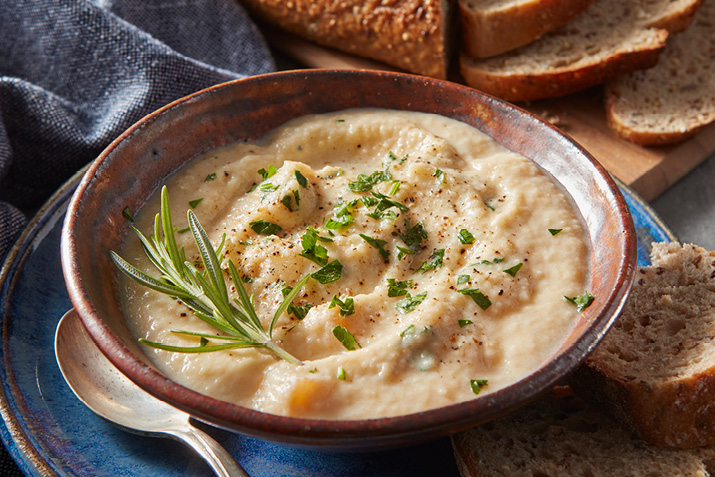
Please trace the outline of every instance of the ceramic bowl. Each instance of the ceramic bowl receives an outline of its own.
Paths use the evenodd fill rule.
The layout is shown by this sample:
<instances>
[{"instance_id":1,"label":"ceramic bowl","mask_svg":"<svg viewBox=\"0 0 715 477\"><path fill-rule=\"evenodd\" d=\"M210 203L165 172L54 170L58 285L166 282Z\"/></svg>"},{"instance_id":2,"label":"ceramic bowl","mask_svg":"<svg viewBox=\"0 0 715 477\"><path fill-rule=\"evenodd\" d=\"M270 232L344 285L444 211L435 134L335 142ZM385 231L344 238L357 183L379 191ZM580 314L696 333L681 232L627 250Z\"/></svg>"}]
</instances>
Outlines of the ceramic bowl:
<instances>
[{"instance_id":1,"label":"ceramic bowl","mask_svg":"<svg viewBox=\"0 0 715 477\"><path fill-rule=\"evenodd\" d=\"M502 415L531 400L567 376L599 342L622 307L634 276L636 260L636 239L629 211L613 179L588 153L553 126L512 105L458 84L421 77L384 72L312 70L268 74L218 85L179 100L143 118L113 142L90 167L73 196L63 228L61 257L70 297L87 330L102 351L125 375L150 393L212 425L264 439L297 446L342 449L370 449L414 443L462 430ZM195 156L236 141L255 140L290 119L305 115L362 107L372 107L435 113L468 123L515 152L524 155L553 176L571 196L587 227L591 247L590 290L598 299L578 317L576 325L551 359L530 375L508 387L470 401L405 416L374 419L341 421L293 418L267 414L207 397L172 381L156 370L128 330L118 294L118 272L107 252L119 248L129 230L122 216L123 209L139 210L170 176Z\"/></svg>"}]
</instances>

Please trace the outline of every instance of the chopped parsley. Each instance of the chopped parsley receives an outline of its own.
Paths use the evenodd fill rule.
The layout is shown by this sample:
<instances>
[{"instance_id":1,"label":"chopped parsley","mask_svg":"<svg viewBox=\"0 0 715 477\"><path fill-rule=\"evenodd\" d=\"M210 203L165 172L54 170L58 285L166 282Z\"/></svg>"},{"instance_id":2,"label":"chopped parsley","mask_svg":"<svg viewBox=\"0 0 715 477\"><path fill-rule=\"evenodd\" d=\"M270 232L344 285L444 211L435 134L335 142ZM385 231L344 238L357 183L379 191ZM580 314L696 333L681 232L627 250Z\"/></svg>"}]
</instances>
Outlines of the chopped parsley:
<instances>
[{"instance_id":1,"label":"chopped parsley","mask_svg":"<svg viewBox=\"0 0 715 477\"><path fill-rule=\"evenodd\" d=\"M361 233L358 235L370 245L378 250L383 259L387 263L389 260L390 252L383 247L388 243L385 240L377 239Z\"/></svg>"},{"instance_id":2,"label":"chopped parsley","mask_svg":"<svg viewBox=\"0 0 715 477\"><path fill-rule=\"evenodd\" d=\"M203 198L199 198L191 201L189 201L189 204L192 209L195 208L202 202Z\"/></svg>"},{"instance_id":3,"label":"chopped parsley","mask_svg":"<svg viewBox=\"0 0 715 477\"><path fill-rule=\"evenodd\" d=\"M376 192L371 192L372 196L378 200L376 207L374 211L366 214L369 217L379 220L385 218L392 220L396 220L396 214L392 211L387 209L394 207L403 212L409 211L409 208L403 204L389 198L389 196Z\"/></svg>"},{"instance_id":4,"label":"chopped parsley","mask_svg":"<svg viewBox=\"0 0 715 477\"><path fill-rule=\"evenodd\" d=\"M317 231L311 227L306 232L302 237L301 242L303 249L300 253L301 256L310 260L321 266L325 266L328 262L328 253L325 247L317 243L319 238Z\"/></svg>"},{"instance_id":5,"label":"chopped parsley","mask_svg":"<svg viewBox=\"0 0 715 477\"><path fill-rule=\"evenodd\" d=\"M391 297L403 296L407 294L407 290L413 287L413 280L409 280L399 281L393 278L388 278L387 280L388 296Z\"/></svg>"},{"instance_id":6,"label":"chopped parsley","mask_svg":"<svg viewBox=\"0 0 715 477\"><path fill-rule=\"evenodd\" d=\"M311 226L310 226L306 229L311 233L315 234L316 238L318 241L327 242L332 242L335 240L330 237L323 236L319 235L317 230Z\"/></svg>"},{"instance_id":7,"label":"chopped parsley","mask_svg":"<svg viewBox=\"0 0 715 477\"><path fill-rule=\"evenodd\" d=\"M294 170L294 176L301 187L306 188L308 183L307 178L298 170Z\"/></svg>"},{"instance_id":8,"label":"chopped parsley","mask_svg":"<svg viewBox=\"0 0 715 477\"><path fill-rule=\"evenodd\" d=\"M299 206L300 199L298 189L291 192L293 195L286 194L281 200L281 203L288 208L288 210L292 212L298 210ZM295 199L295 205L293 205L293 199Z\"/></svg>"},{"instance_id":9,"label":"chopped parsley","mask_svg":"<svg viewBox=\"0 0 715 477\"><path fill-rule=\"evenodd\" d=\"M469 230L463 228L459 230L458 236L460 243L465 244L470 244L474 243L475 238L474 237L469 231Z\"/></svg>"},{"instance_id":10,"label":"chopped parsley","mask_svg":"<svg viewBox=\"0 0 715 477\"><path fill-rule=\"evenodd\" d=\"M216 179L217 176L216 173L210 173L212 174L208 174L204 180L204 182L212 181Z\"/></svg>"},{"instance_id":11,"label":"chopped parsley","mask_svg":"<svg viewBox=\"0 0 715 477\"><path fill-rule=\"evenodd\" d=\"M439 268L442 266L445 250L443 249L434 249L428 260L424 261L420 267L415 271L418 272L425 273L431 270Z\"/></svg>"},{"instance_id":12,"label":"chopped parsley","mask_svg":"<svg viewBox=\"0 0 715 477\"><path fill-rule=\"evenodd\" d=\"M579 312L580 312L587 308L592 303L595 298L590 292L586 290L583 294L576 296L570 297L564 296L565 299L572 303L576 305Z\"/></svg>"},{"instance_id":13,"label":"chopped parsley","mask_svg":"<svg viewBox=\"0 0 715 477\"><path fill-rule=\"evenodd\" d=\"M495 207L488 202L486 201L483 202L486 207L492 211L495 211Z\"/></svg>"},{"instance_id":14,"label":"chopped parsley","mask_svg":"<svg viewBox=\"0 0 715 477\"><path fill-rule=\"evenodd\" d=\"M461 274L463 275L459 275L457 281L457 285L461 285L469 282L471 278L470 275L466 274Z\"/></svg>"},{"instance_id":15,"label":"chopped parsley","mask_svg":"<svg viewBox=\"0 0 715 477\"><path fill-rule=\"evenodd\" d=\"M408 219L405 224L405 232L399 235L400 239L404 242L407 247L413 251L417 251L420 248L422 241L428 237L428 233L424 227L421 221L413 226L410 225L410 221Z\"/></svg>"},{"instance_id":16,"label":"chopped parsley","mask_svg":"<svg viewBox=\"0 0 715 477\"><path fill-rule=\"evenodd\" d=\"M352 334L345 328L339 325L338 325L333 328L332 333L341 343L346 349L351 351L357 348L361 348L361 346Z\"/></svg>"},{"instance_id":17,"label":"chopped parsley","mask_svg":"<svg viewBox=\"0 0 715 477\"><path fill-rule=\"evenodd\" d=\"M344 302L336 295L334 295L328 307L329 309L333 308L337 306L340 310L340 316L347 316L355 313L354 306L354 299L351 297L346 298Z\"/></svg>"},{"instance_id":18,"label":"chopped parsley","mask_svg":"<svg viewBox=\"0 0 715 477\"><path fill-rule=\"evenodd\" d=\"M548 229L549 233L553 236L554 236L561 232L564 229Z\"/></svg>"},{"instance_id":19,"label":"chopped parsley","mask_svg":"<svg viewBox=\"0 0 715 477\"><path fill-rule=\"evenodd\" d=\"M488 297L487 297L478 289L461 289L456 291L459 293L470 296L473 300L482 310L486 310L492 304Z\"/></svg>"},{"instance_id":20,"label":"chopped parsley","mask_svg":"<svg viewBox=\"0 0 715 477\"><path fill-rule=\"evenodd\" d=\"M433 176L437 178L441 184L445 182L445 175L443 171L438 168L437 168L434 173Z\"/></svg>"},{"instance_id":21,"label":"chopped parsley","mask_svg":"<svg viewBox=\"0 0 715 477\"><path fill-rule=\"evenodd\" d=\"M391 188L388 194L388 195L393 196L399 191L401 184L402 183L398 180L394 180L393 179Z\"/></svg>"},{"instance_id":22,"label":"chopped parsley","mask_svg":"<svg viewBox=\"0 0 715 477\"><path fill-rule=\"evenodd\" d=\"M177 233L182 234L187 232L191 229L188 227L184 227L186 228L179 229L178 228Z\"/></svg>"},{"instance_id":23,"label":"chopped parsley","mask_svg":"<svg viewBox=\"0 0 715 477\"><path fill-rule=\"evenodd\" d=\"M489 264L496 264L501 262L505 260L505 258L503 257L495 257L494 259L490 260L484 259L471 265L473 267L478 265Z\"/></svg>"},{"instance_id":24,"label":"chopped parsley","mask_svg":"<svg viewBox=\"0 0 715 477\"><path fill-rule=\"evenodd\" d=\"M286 309L287 314L293 314L298 320L302 320L313 306L312 304L308 303L302 306L291 303ZM286 286L280 290L284 299L294 288L290 286Z\"/></svg>"},{"instance_id":25,"label":"chopped parsley","mask_svg":"<svg viewBox=\"0 0 715 477\"><path fill-rule=\"evenodd\" d=\"M280 186L268 182L260 185L260 190L263 192L272 192L277 190Z\"/></svg>"},{"instance_id":26,"label":"chopped parsley","mask_svg":"<svg viewBox=\"0 0 715 477\"><path fill-rule=\"evenodd\" d=\"M123 217L131 222L134 222L134 218L130 208L131 207L127 206L123 209L122 213Z\"/></svg>"},{"instance_id":27,"label":"chopped parsley","mask_svg":"<svg viewBox=\"0 0 715 477\"><path fill-rule=\"evenodd\" d=\"M270 165L267 170L263 168L259 169L258 172L262 177L264 181L277 173L277 169L272 165Z\"/></svg>"},{"instance_id":28,"label":"chopped parsley","mask_svg":"<svg viewBox=\"0 0 715 477\"><path fill-rule=\"evenodd\" d=\"M341 366L342 367L338 367L336 375L337 379L345 381L347 378L346 372L344 368ZM343 120L338 120L341 121L345 121Z\"/></svg>"},{"instance_id":29,"label":"chopped parsley","mask_svg":"<svg viewBox=\"0 0 715 477\"><path fill-rule=\"evenodd\" d=\"M473 321L471 320L465 319L462 319L458 320L459 327L462 328L471 324L473 324Z\"/></svg>"},{"instance_id":30,"label":"chopped parsley","mask_svg":"<svg viewBox=\"0 0 715 477\"><path fill-rule=\"evenodd\" d=\"M330 283L340 279L343 267L341 263L337 260L333 260L333 261L324 266L319 270L311 274L311 277L317 280L319 283L324 284Z\"/></svg>"},{"instance_id":31,"label":"chopped parsley","mask_svg":"<svg viewBox=\"0 0 715 477\"><path fill-rule=\"evenodd\" d=\"M402 314L406 314L413 311L423 302L427 295L427 292L423 292L414 296L414 297L409 294L411 293L406 293L406 298L400 300L395 304L395 308Z\"/></svg>"},{"instance_id":32,"label":"chopped parsley","mask_svg":"<svg viewBox=\"0 0 715 477\"><path fill-rule=\"evenodd\" d=\"M358 206L360 199L355 199L347 202L341 201L335 205L333 217L327 221L324 227L328 229L336 229L350 225L354 222L354 218L352 215L354 208Z\"/></svg>"},{"instance_id":33,"label":"chopped parsley","mask_svg":"<svg viewBox=\"0 0 715 477\"><path fill-rule=\"evenodd\" d=\"M373 186L381 182L386 182L391 180L392 178L388 168L383 171L376 171L369 175L363 174L359 174L356 181L348 182L348 188L353 192L364 192L371 191Z\"/></svg>"},{"instance_id":34,"label":"chopped parsley","mask_svg":"<svg viewBox=\"0 0 715 477\"><path fill-rule=\"evenodd\" d=\"M478 395L482 389L484 387L488 385L488 380L486 379L472 379L471 378L470 383L471 388L475 395Z\"/></svg>"},{"instance_id":35,"label":"chopped parsley","mask_svg":"<svg viewBox=\"0 0 715 477\"><path fill-rule=\"evenodd\" d=\"M396 247L399 251L397 256L398 260L402 260L402 259L405 255L409 255L417 253L413 250L407 249L402 247L398 245Z\"/></svg>"},{"instance_id":36,"label":"chopped parsley","mask_svg":"<svg viewBox=\"0 0 715 477\"><path fill-rule=\"evenodd\" d=\"M388 156L390 160L403 162L408 159L409 154L404 154L406 155L402 158L401 159L396 156L393 152L394 151L389 151L388 154Z\"/></svg>"},{"instance_id":37,"label":"chopped parsley","mask_svg":"<svg viewBox=\"0 0 715 477\"><path fill-rule=\"evenodd\" d=\"M524 263L519 263L507 269L506 269L502 271L514 277L517 273L522 267Z\"/></svg>"},{"instance_id":38,"label":"chopped parsley","mask_svg":"<svg viewBox=\"0 0 715 477\"><path fill-rule=\"evenodd\" d=\"M254 221L249 224L250 228L255 232L261 235L271 235L282 231L282 227L278 225L265 220Z\"/></svg>"}]
</instances>

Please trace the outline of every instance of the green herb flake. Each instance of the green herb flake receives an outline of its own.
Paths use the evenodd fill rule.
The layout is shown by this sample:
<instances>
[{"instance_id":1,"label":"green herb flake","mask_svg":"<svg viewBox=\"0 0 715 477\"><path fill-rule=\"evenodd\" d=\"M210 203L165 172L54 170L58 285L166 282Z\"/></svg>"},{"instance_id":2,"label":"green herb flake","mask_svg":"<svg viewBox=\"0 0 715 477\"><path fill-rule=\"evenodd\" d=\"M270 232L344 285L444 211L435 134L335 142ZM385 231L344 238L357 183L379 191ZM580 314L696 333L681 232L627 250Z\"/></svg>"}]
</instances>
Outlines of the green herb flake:
<instances>
[{"instance_id":1,"label":"green herb flake","mask_svg":"<svg viewBox=\"0 0 715 477\"><path fill-rule=\"evenodd\" d=\"M281 200L281 202L288 210L292 212L298 210L298 209L297 205L294 205L293 202L291 195L285 195Z\"/></svg>"},{"instance_id":2,"label":"green herb flake","mask_svg":"<svg viewBox=\"0 0 715 477\"><path fill-rule=\"evenodd\" d=\"M389 196L393 196L399 191L401 184L402 183L398 180L394 180L393 179L391 188L388 194Z\"/></svg>"},{"instance_id":3,"label":"green herb flake","mask_svg":"<svg viewBox=\"0 0 715 477\"><path fill-rule=\"evenodd\" d=\"M470 296L473 300L482 310L486 310L492 304L488 297L487 297L478 289L462 289L457 291L459 293Z\"/></svg>"},{"instance_id":4,"label":"green herb flake","mask_svg":"<svg viewBox=\"0 0 715 477\"><path fill-rule=\"evenodd\" d=\"M402 247L398 245L398 246L395 247L398 249L398 254L397 256L398 260L402 260L403 257L407 255L411 255L417 253L413 250L407 249Z\"/></svg>"},{"instance_id":5,"label":"green herb flake","mask_svg":"<svg viewBox=\"0 0 715 477\"><path fill-rule=\"evenodd\" d=\"M470 275L466 274L461 274L463 275L459 275L457 281L457 285L461 285L469 282L471 278Z\"/></svg>"},{"instance_id":6,"label":"green herb flake","mask_svg":"<svg viewBox=\"0 0 715 477\"><path fill-rule=\"evenodd\" d=\"M292 314L299 320L304 319L308 312L314 305L308 303L304 305L300 305L290 304L286 309L286 311L289 315ZM284 298L292 292L293 287L289 286L284 286L281 290L282 295Z\"/></svg>"},{"instance_id":7,"label":"green herb flake","mask_svg":"<svg viewBox=\"0 0 715 477\"><path fill-rule=\"evenodd\" d=\"M387 278L388 297L392 297L403 296L407 294L407 290L413 288L413 280L409 280L399 281L393 278Z\"/></svg>"},{"instance_id":8,"label":"green herb flake","mask_svg":"<svg viewBox=\"0 0 715 477\"><path fill-rule=\"evenodd\" d=\"M405 335L410 334L415 327L414 324L410 324L407 328L400 333L400 337L404 337Z\"/></svg>"},{"instance_id":9,"label":"green herb flake","mask_svg":"<svg viewBox=\"0 0 715 477\"><path fill-rule=\"evenodd\" d=\"M307 188L308 182L306 177L298 170L294 170L294 177L301 187L306 188Z\"/></svg>"},{"instance_id":10,"label":"green herb flake","mask_svg":"<svg viewBox=\"0 0 715 477\"><path fill-rule=\"evenodd\" d=\"M322 267L328 263L328 253L326 248L318 244L319 236L316 230L311 227L310 226L301 239L301 244L303 249L300 253L301 256L310 260Z\"/></svg>"},{"instance_id":11,"label":"green herb flake","mask_svg":"<svg viewBox=\"0 0 715 477\"><path fill-rule=\"evenodd\" d=\"M576 305L579 312L580 312L589 307L595 298L587 289L583 294L576 296L572 297L564 296L565 299L572 303Z\"/></svg>"},{"instance_id":12,"label":"green herb flake","mask_svg":"<svg viewBox=\"0 0 715 477\"><path fill-rule=\"evenodd\" d=\"M188 227L184 227L186 228L178 229L177 228L177 233L182 234L186 233L186 232L190 231L190 228Z\"/></svg>"},{"instance_id":13,"label":"green herb flake","mask_svg":"<svg viewBox=\"0 0 715 477\"><path fill-rule=\"evenodd\" d=\"M383 171L376 171L369 175L359 174L356 181L348 182L348 188L353 192L366 192L371 190L373 186L381 182L386 182L391 180L392 178L388 168Z\"/></svg>"},{"instance_id":14,"label":"green herb flake","mask_svg":"<svg viewBox=\"0 0 715 477\"><path fill-rule=\"evenodd\" d=\"M470 383L471 388L475 395L478 395L482 389L484 387L488 385L488 380L486 379L472 379L471 378Z\"/></svg>"},{"instance_id":15,"label":"green herb flake","mask_svg":"<svg viewBox=\"0 0 715 477\"><path fill-rule=\"evenodd\" d=\"M423 240L428 238L428 234L421 221L413 226L409 225L411 221L407 220L405 226L405 232L399 235L400 238L410 250L416 251L419 249Z\"/></svg>"},{"instance_id":16,"label":"green herb flake","mask_svg":"<svg viewBox=\"0 0 715 477\"><path fill-rule=\"evenodd\" d=\"M277 173L277 169L272 165L270 165L267 170L263 168L259 169L258 172L262 177L264 181Z\"/></svg>"},{"instance_id":17,"label":"green herb flake","mask_svg":"<svg viewBox=\"0 0 715 477\"><path fill-rule=\"evenodd\" d=\"M361 348L361 346L352 334L345 328L339 325L338 325L333 328L332 333L341 343L347 350L351 351L357 348Z\"/></svg>"},{"instance_id":18,"label":"green herb flake","mask_svg":"<svg viewBox=\"0 0 715 477\"><path fill-rule=\"evenodd\" d=\"M515 277L518 271L522 268L523 264L521 262L507 269L506 269L502 271L506 273L514 277Z\"/></svg>"},{"instance_id":19,"label":"green herb flake","mask_svg":"<svg viewBox=\"0 0 715 477\"><path fill-rule=\"evenodd\" d=\"M337 306L340 310L340 316L347 316L351 315L355 313L354 306L354 299L351 297L346 298L345 301L341 300L337 295L334 295L328 307L329 309L333 308Z\"/></svg>"},{"instance_id":20,"label":"green herb flake","mask_svg":"<svg viewBox=\"0 0 715 477\"><path fill-rule=\"evenodd\" d=\"M336 119L335 122L338 123L342 123L346 121L343 119Z\"/></svg>"},{"instance_id":21,"label":"green herb flake","mask_svg":"<svg viewBox=\"0 0 715 477\"><path fill-rule=\"evenodd\" d=\"M406 314L413 311L423 302L427 295L427 292L423 292L414 296L414 297L407 293L405 298L399 301L395 304L395 308L402 314Z\"/></svg>"},{"instance_id":22,"label":"green herb flake","mask_svg":"<svg viewBox=\"0 0 715 477\"><path fill-rule=\"evenodd\" d=\"M312 374L314 374L318 372L317 368L314 368L308 371L308 372Z\"/></svg>"},{"instance_id":23,"label":"green herb flake","mask_svg":"<svg viewBox=\"0 0 715 477\"><path fill-rule=\"evenodd\" d=\"M249 224L250 228L255 232L261 235L270 235L278 233L282 231L282 227L278 225L265 220L254 221Z\"/></svg>"},{"instance_id":24,"label":"green herb flake","mask_svg":"<svg viewBox=\"0 0 715 477\"><path fill-rule=\"evenodd\" d=\"M443 249L434 249L428 260L424 261L420 267L415 272L425 273L431 270L440 268L442 266L445 250Z\"/></svg>"},{"instance_id":25,"label":"green herb flake","mask_svg":"<svg viewBox=\"0 0 715 477\"><path fill-rule=\"evenodd\" d=\"M127 206L123 209L122 213L123 217L127 220L131 222L134 222L134 219L133 215L129 206Z\"/></svg>"},{"instance_id":26,"label":"green herb flake","mask_svg":"<svg viewBox=\"0 0 715 477\"><path fill-rule=\"evenodd\" d=\"M495 207L490 203L486 201L483 201L484 204L489 210L494 211L495 211Z\"/></svg>"},{"instance_id":27,"label":"green herb flake","mask_svg":"<svg viewBox=\"0 0 715 477\"><path fill-rule=\"evenodd\" d=\"M278 190L280 186L268 182L260 185L260 190L263 192L267 192L265 193L272 192Z\"/></svg>"},{"instance_id":28,"label":"green herb flake","mask_svg":"<svg viewBox=\"0 0 715 477\"><path fill-rule=\"evenodd\" d=\"M334 240L333 238L319 235L318 231L314 228L310 226L306 229L310 232L313 233L318 241L327 242L333 242Z\"/></svg>"},{"instance_id":29,"label":"green herb flake","mask_svg":"<svg viewBox=\"0 0 715 477\"><path fill-rule=\"evenodd\" d=\"M410 154L404 154L406 155L402 158L398 158L393 152L394 151L389 151L388 154L388 158L393 161L400 161L400 163L402 163L408 159L409 155Z\"/></svg>"},{"instance_id":30,"label":"green herb flake","mask_svg":"<svg viewBox=\"0 0 715 477\"><path fill-rule=\"evenodd\" d=\"M553 236L554 236L561 232L564 229L548 229L549 233Z\"/></svg>"},{"instance_id":31,"label":"green herb flake","mask_svg":"<svg viewBox=\"0 0 715 477\"><path fill-rule=\"evenodd\" d=\"M465 230L464 228L459 230L458 236L460 243L465 244L470 244L474 243L475 239L473 235L466 229Z\"/></svg>"},{"instance_id":32,"label":"green herb flake","mask_svg":"<svg viewBox=\"0 0 715 477\"><path fill-rule=\"evenodd\" d=\"M389 260L390 252L383 247L388 243L385 240L377 239L366 235L362 233L358 235L370 245L378 250L383 259L387 263Z\"/></svg>"},{"instance_id":33,"label":"green herb flake","mask_svg":"<svg viewBox=\"0 0 715 477\"><path fill-rule=\"evenodd\" d=\"M197 207L203 200L203 198L199 198L188 202L189 205L192 209Z\"/></svg>"},{"instance_id":34,"label":"green herb flake","mask_svg":"<svg viewBox=\"0 0 715 477\"><path fill-rule=\"evenodd\" d=\"M215 180L217 176L216 173L209 173L204 180L204 182L207 182Z\"/></svg>"},{"instance_id":35,"label":"green herb flake","mask_svg":"<svg viewBox=\"0 0 715 477\"><path fill-rule=\"evenodd\" d=\"M465 327L471 324L473 324L473 321L471 320L466 319L457 320L460 327L461 328Z\"/></svg>"},{"instance_id":36,"label":"green herb flake","mask_svg":"<svg viewBox=\"0 0 715 477\"><path fill-rule=\"evenodd\" d=\"M310 275L315 279L322 284L327 284L338 280L341 276L343 266L338 260L334 260Z\"/></svg>"},{"instance_id":37,"label":"green herb flake","mask_svg":"<svg viewBox=\"0 0 715 477\"><path fill-rule=\"evenodd\" d=\"M444 183L445 181L445 173L441 170L438 168L437 168L434 173L433 176L437 178L440 183Z\"/></svg>"},{"instance_id":38,"label":"green herb flake","mask_svg":"<svg viewBox=\"0 0 715 477\"><path fill-rule=\"evenodd\" d=\"M338 367L336 375L337 379L340 380L345 381L347 378L346 372L344 368L341 366L342 367Z\"/></svg>"}]
</instances>

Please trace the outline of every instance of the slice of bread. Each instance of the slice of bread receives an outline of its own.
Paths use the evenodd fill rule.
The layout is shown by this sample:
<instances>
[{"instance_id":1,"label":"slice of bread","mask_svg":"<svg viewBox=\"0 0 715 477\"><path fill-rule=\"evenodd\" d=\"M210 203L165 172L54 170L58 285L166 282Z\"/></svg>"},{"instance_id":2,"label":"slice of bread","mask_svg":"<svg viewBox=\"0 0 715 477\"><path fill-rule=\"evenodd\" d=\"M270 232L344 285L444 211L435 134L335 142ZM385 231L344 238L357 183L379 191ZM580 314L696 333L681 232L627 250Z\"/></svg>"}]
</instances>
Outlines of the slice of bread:
<instances>
[{"instance_id":1,"label":"slice of bread","mask_svg":"<svg viewBox=\"0 0 715 477\"><path fill-rule=\"evenodd\" d=\"M620 426L601 411L575 396L565 387L558 387L545 397L497 420L452 436L452 443L460 474L464 477L550 477L567 476L600 477L644 477L677 476L706 477L715 471L715 448L705 448L689 450L656 448L645 443Z\"/></svg>"},{"instance_id":2,"label":"slice of bread","mask_svg":"<svg viewBox=\"0 0 715 477\"><path fill-rule=\"evenodd\" d=\"M450 25L451 0L241 0L254 15L289 32L323 45L353 54L378 60L414 73L446 79L453 29Z\"/></svg>"},{"instance_id":3,"label":"slice of bread","mask_svg":"<svg viewBox=\"0 0 715 477\"><path fill-rule=\"evenodd\" d=\"M599 84L623 74L653 66L657 61L669 32L677 31L687 26L702 0L596 0L589 8L561 27L543 36L538 40L505 54L486 59L478 59L462 54L460 58L460 70L468 85L512 102L561 96Z\"/></svg>"},{"instance_id":4,"label":"slice of bread","mask_svg":"<svg viewBox=\"0 0 715 477\"><path fill-rule=\"evenodd\" d=\"M715 1L707 0L698 11L690 27L685 31L669 38L658 63L655 67L620 77L608 83L605 90L605 95L608 124L619 135L635 143L646 146L672 144L681 142L693 136L701 129L715 120Z\"/></svg>"},{"instance_id":5,"label":"slice of bread","mask_svg":"<svg viewBox=\"0 0 715 477\"><path fill-rule=\"evenodd\" d=\"M638 270L633 288L623 311L600 344L569 380L575 392L597 402L646 441L658 445L683 448L715 444L715 254L697 246L672 243L655 243L651 255L653 265Z\"/></svg>"},{"instance_id":6,"label":"slice of bread","mask_svg":"<svg viewBox=\"0 0 715 477\"><path fill-rule=\"evenodd\" d=\"M459 12L464 52L471 57L488 57L498 55L531 42L548 32L562 25L589 6L594 0L459 0Z\"/></svg>"}]
</instances>

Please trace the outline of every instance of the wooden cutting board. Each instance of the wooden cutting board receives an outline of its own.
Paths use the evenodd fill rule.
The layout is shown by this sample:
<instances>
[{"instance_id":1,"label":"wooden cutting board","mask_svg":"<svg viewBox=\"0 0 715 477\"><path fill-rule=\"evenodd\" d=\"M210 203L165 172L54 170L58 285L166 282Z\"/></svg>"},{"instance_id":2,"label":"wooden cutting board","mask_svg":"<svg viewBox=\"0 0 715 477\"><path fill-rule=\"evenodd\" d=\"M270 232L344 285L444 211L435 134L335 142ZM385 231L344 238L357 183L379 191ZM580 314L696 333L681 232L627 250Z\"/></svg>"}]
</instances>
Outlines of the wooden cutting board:
<instances>
[{"instance_id":1,"label":"wooden cutting board","mask_svg":"<svg viewBox=\"0 0 715 477\"><path fill-rule=\"evenodd\" d=\"M607 127L605 113L602 106L601 88L594 88L584 92L553 100L542 100L518 105L553 123L583 146L610 172L648 201L652 200L715 152L715 123L709 126L693 138L676 146L656 147L642 147L620 138ZM306 67L320 68L397 70L392 67L370 60L361 58L323 47L274 29L263 32L272 47Z\"/></svg>"}]
</instances>

